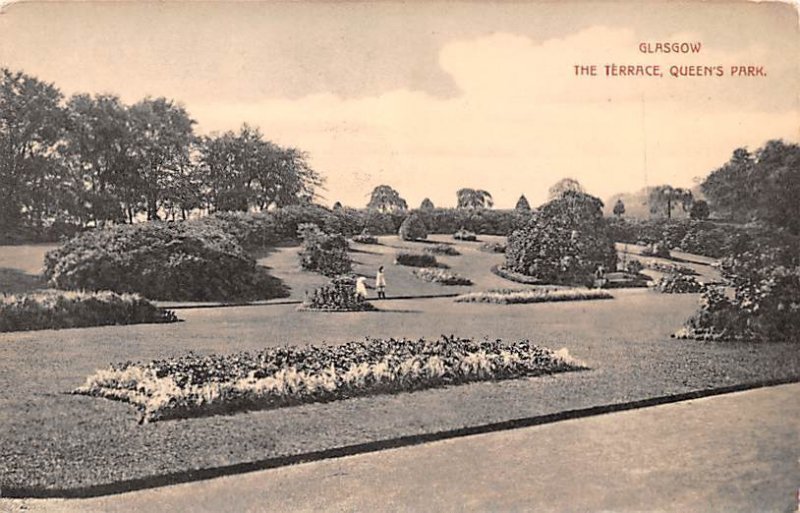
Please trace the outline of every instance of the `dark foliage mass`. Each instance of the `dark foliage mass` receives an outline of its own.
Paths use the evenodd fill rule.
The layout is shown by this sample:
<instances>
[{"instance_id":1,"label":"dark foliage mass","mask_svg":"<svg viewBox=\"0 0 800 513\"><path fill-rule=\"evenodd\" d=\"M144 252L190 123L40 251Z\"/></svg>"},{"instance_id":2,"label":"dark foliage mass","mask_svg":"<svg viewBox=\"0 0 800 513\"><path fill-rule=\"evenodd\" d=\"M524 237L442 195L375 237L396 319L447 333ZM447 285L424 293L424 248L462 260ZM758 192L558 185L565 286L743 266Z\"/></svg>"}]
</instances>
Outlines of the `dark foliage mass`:
<instances>
[{"instance_id":1,"label":"dark foliage mass","mask_svg":"<svg viewBox=\"0 0 800 513\"><path fill-rule=\"evenodd\" d=\"M59 239L86 228L112 223L132 223L136 220L185 219L190 212L243 211L303 203L313 199L322 179L308 164L306 154L294 148L281 147L265 139L258 129L244 125L238 132L198 138L193 131L195 122L179 103L165 98L147 98L128 106L115 96L78 94L66 99L55 85L46 83L23 73L0 68L0 201L0 243Z\"/></svg>"},{"instance_id":2,"label":"dark foliage mass","mask_svg":"<svg viewBox=\"0 0 800 513\"><path fill-rule=\"evenodd\" d=\"M395 258L395 263L399 265L418 267L440 267L444 264L439 264L435 256L431 254L425 253L399 252Z\"/></svg>"},{"instance_id":3,"label":"dark foliage mass","mask_svg":"<svg viewBox=\"0 0 800 513\"><path fill-rule=\"evenodd\" d=\"M690 253L717 258L734 254L743 250L758 232L763 232L762 227L727 224L707 220L691 219L678 220L660 219L643 220L611 218L608 221L610 235L615 242L629 243L650 246L661 245L665 250L674 249Z\"/></svg>"},{"instance_id":4,"label":"dark foliage mass","mask_svg":"<svg viewBox=\"0 0 800 513\"><path fill-rule=\"evenodd\" d=\"M723 260L722 269L724 278L733 289L732 297L721 288L712 288L705 292L701 308L688 322L685 328L675 335L684 338L723 340L744 340L761 342L774 341L798 341L800 332L800 240L787 236L778 241L764 242L748 250Z\"/></svg>"},{"instance_id":5,"label":"dark foliage mass","mask_svg":"<svg viewBox=\"0 0 800 513\"><path fill-rule=\"evenodd\" d=\"M602 201L582 192L566 191L562 195L541 207L525 227L509 235L505 267L512 271L528 275L547 283L592 284L595 270L600 266L613 271L616 267L616 251L602 214Z\"/></svg>"},{"instance_id":6,"label":"dark foliage mass","mask_svg":"<svg viewBox=\"0 0 800 513\"><path fill-rule=\"evenodd\" d=\"M674 294L677 293L697 293L702 292L706 289L703 284L697 281L695 277L689 275L678 273L672 273L664 276L657 282L655 287L658 292Z\"/></svg>"},{"instance_id":7,"label":"dark foliage mass","mask_svg":"<svg viewBox=\"0 0 800 513\"><path fill-rule=\"evenodd\" d=\"M743 222L758 220L780 229L784 229L796 235L800 233L800 145L773 139L752 153L744 148L736 149L727 163L710 173L701 185L701 190L708 199L712 211L719 215Z\"/></svg>"},{"instance_id":8,"label":"dark foliage mass","mask_svg":"<svg viewBox=\"0 0 800 513\"><path fill-rule=\"evenodd\" d=\"M273 278L248 255L234 237L213 226L181 222L175 223L150 223L117 226L83 233L46 255L44 274L52 287L70 290L109 290L121 293L138 293L150 299L185 301L231 301L265 299L284 296L286 292L280 283Z\"/></svg>"},{"instance_id":9,"label":"dark foliage mass","mask_svg":"<svg viewBox=\"0 0 800 513\"><path fill-rule=\"evenodd\" d=\"M428 234L428 228L420 216L415 213L411 213L403 222L400 227L398 232L401 239L407 241L422 240L427 238Z\"/></svg>"},{"instance_id":10,"label":"dark foliage mass","mask_svg":"<svg viewBox=\"0 0 800 513\"><path fill-rule=\"evenodd\" d=\"M341 312L368 311L375 310L371 303L367 302L363 297L356 293L356 278L347 274L333 278L331 282L316 289L310 294L309 293L300 308L306 310L333 312Z\"/></svg>"},{"instance_id":11,"label":"dark foliage mass","mask_svg":"<svg viewBox=\"0 0 800 513\"><path fill-rule=\"evenodd\" d=\"M352 262L348 254L348 244L344 236L340 234L332 234L323 232L316 224L302 224L298 230L299 235L303 242L302 249L299 254L302 268L320 273L327 276L336 276L350 272L352 266Z\"/></svg>"}]
</instances>

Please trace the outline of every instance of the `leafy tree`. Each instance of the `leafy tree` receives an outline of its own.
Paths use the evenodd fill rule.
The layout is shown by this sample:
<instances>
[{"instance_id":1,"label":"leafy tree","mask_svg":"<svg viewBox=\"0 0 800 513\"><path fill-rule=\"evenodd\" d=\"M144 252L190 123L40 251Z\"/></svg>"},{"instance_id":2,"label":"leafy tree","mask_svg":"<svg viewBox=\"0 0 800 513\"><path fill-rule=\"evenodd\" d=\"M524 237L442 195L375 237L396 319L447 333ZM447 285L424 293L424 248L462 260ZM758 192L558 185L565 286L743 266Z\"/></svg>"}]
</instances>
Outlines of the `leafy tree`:
<instances>
[{"instance_id":1,"label":"leafy tree","mask_svg":"<svg viewBox=\"0 0 800 513\"><path fill-rule=\"evenodd\" d=\"M71 193L75 186L64 174L65 170L58 152L64 127L65 116L61 105L62 93L54 86L20 72L13 72L5 68L0 68L0 185L0 231L19 229L24 224L38 226L59 215L65 203L75 203Z\"/></svg>"},{"instance_id":2,"label":"leafy tree","mask_svg":"<svg viewBox=\"0 0 800 513\"><path fill-rule=\"evenodd\" d=\"M671 219L673 211L676 206L680 205L684 211L688 211L693 201L693 196L690 190L681 188L676 188L669 185L660 185L662 186L653 187L650 191L648 199L651 214L656 214L660 212L665 212L668 219Z\"/></svg>"},{"instance_id":3,"label":"leafy tree","mask_svg":"<svg viewBox=\"0 0 800 513\"><path fill-rule=\"evenodd\" d=\"M419 208L422 210L434 210L435 208L434 204L433 203L429 198L425 198L421 203Z\"/></svg>"},{"instance_id":4,"label":"leafy tree","mask_svg":"<svg viewBox=\"0 0 800 513\"><path fill-rule=\"evenodd\" d=\"M690 218L693 219L703 220L708 218L710 214L710 210L708 204L705 200L697 200L693 202L690 212Z\"/></svg>"},{"instance_id":5,"label":"leafy tree","mask_svg":"<svg viewBox=\"0 0 800 513\"><path fill-rule=\"evenodd\" d=\"M341 202L340 201L336 201L333 206L332 209L332 210L336 211L340 211L344 209L344 208Z\"/></svg>"},{"instance_id":6,"label":"leafy tree","mask_svg":"<svg viewBox=\"0 0 800 513\"><path fill-rule=\"evenodd\" d=\"M550 187L548 194L549 200L557 199L558 198L568 191L582 193L586 193L583 187L576 179L570 178L565 178L560 180Z\"/></svg>"},{"instance_id":7,"label":"leafy tree","mask_svg":"<svg viewBox=\"0 0 800 513\"><path fill-rule=\"evenodd\" d=\"M205 200L210 210L227 211L246 211L250 209L263 210L271 205L284 206L301 203L304 199L314 197L315 188L322 184L322 179L308 164L303 153L293 148L282 148L264 139L260 131L245 124L237 133L229 131L218 136L202 138L199 163L203 180Z\"/></svg>"},{"instance_id":8,"label":"leafy tree","mask_svg":"<svg viewBox=\"0 0 800 513\"><path fill-rule=\"evenodd\" d=\"M613 208L613 214L618 218L625 214L625 206L622 200L618 199Z\"/></svg>"},{"instance_id":9,"label":"leafy tree","mask_svg":"<svg viewBox=\"0 0 800 513\"><path fill-rule=\"evenodd\" d=\"M81 209L77 214L84 224L89 221L101 224L107 221L132 221L137 199L133 192L136 187L137 181L131 158L132 136L127 109L116 96L98 95L94 97L84 94L72 96L67 104L67 126L63 153L72 175L82 187L77 192Z\"/></svg>"},{"instance_id":10,"label":"leafy tree","mask_svg":"<svg viewBox=\"0 0 800 513\"><path fill-rule=\"evenodd\" d=\"M395 189L387 185L379 185L372 191L370 199L366 208L377 210L381 212L390 212L407 210L407 203Z\"/></svg>"},{"instance_id":11,"label":"leafy tree","mask_svg":"<svg viewBox=\"0 0 800 513\"><path fill-rule=\"evenodd\" d=\"M525 195L521 195L517 202L515 206L515 210L523 212L529 212L531 209L530 205Z\"/></svg>"},{"instance_id":12,"label":"leafy tree","mask_svg":"<svg viewBox=\"0 0 800 513\"><path fill-rule=\"evenodd\" d=\"M165 98L146 98L129 108L132 130L132 161L136 174L129 186L139 201L138 208L146 213L148 220L160 220L159 209L175 204L179 204L189 184L188 179L191 167L190 156L191 147L195 139L193 132L194 123L184 108Z\"/></svg>"},{"instance_id":13,"label":"leafy tree","mask_svg":"<svg viewBox=\"0 0 800 513\"><path fill-rule=\"evenodd\" d=\"M760 220L780 228L786 229L795 234L800 234L800 203L797 199L800 195L800 146L778 140L771 140L753 154L742 148L735 150L729 162L711 173L700 186L713 209L738 221Z\"/></svg>"},{"instance_id":14,"label":"leafy tree","mask_svg":"<svg viewBox=\"0 0 800 513\"><path fill-rule=\"evenodd\" d=\"M715 210L738 221L746 221L755 216L755 204L752 194L757 184L757 179L755 157L745 147L734 150L730 161L711 173L701 184L701 190L708 199Z\"/></svg>"},{"instance_id":15,"label":"leafy tree","mask_svg":"<svg viewBox=\"0 0 800 513\"><path fill-rule=\"evenodd\" d=\"M493 206L493 199L490 193L484 190L479 190L468 188L463 188L457 191L457 207L471 209L491 207Z\"/></svg>"}]
</instances>

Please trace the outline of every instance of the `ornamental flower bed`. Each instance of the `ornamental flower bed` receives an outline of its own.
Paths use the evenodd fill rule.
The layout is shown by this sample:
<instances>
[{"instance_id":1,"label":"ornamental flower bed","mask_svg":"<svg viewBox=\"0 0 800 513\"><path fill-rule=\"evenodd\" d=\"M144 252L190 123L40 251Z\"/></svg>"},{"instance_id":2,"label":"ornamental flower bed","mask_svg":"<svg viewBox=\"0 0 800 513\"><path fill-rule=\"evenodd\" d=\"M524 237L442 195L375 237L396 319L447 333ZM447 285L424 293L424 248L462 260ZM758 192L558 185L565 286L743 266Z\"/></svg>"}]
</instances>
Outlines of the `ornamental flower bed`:
<instances>
[{"instance_id":1,"label":"ornamental flower bed","mask_svg":"<svg viewBox=\"0 0 800 513\"><path fill-rule=\"evenodd\" d=\"M48 290L33 293L14 295L5 295L0 297L0 332L71 328L97 326L176 322L178 319L172 311L161 309L136 294L118 294L110 291L92 292L80 292Z\"/></svg>"},{"instance_id":2,"label":"ornamental flower bed","mask_svg":"<svg viewBox=\"0 0 800 513\"><path fill-rule=\"evenodd\" d=\"M491 272L499 276L508 280L524 284L535 285L542 283L541 279L513 271L501 265L496 265L491 267Z\"/></svg>"},{"instance_id":3,"label":"ornamental flower bed","mask_svg":"<svg viewBox=\"0 0 800 513\"><path fill-rule=\"evenodd\" d=\"M678 274L690 276L697 276L698 274L694 269L681 265L673 263L663 263L652 260L646 263L646 267L649 269L668 274Z\"/></svg>"},{"instance_id":4,"label":"ornamental flower bed","mask_svg":"<svg viewBox=\"0 0 800 513\"><path fill-rule=\"evenodd\" d=\"M378 238L376 236L372 235L368 232L363 232L360 234L352 237L353 242L363 244L375 245L379 244Z\"/></svg>"},{"instance_id":5,"label":"ornamental flower bed","mask_svg":"<svg viewBox=\"0 0 800 513\"><path fill-rule=\"evenodd\" d=\"M288 406L305 403L329 401L374 394L416 390L479 381L509 379L586 369L584 365L571 357L566 349L555 351L534 345L526 340L510 343L499 340L474 341L450 336L433 341L397 339L372 339L335 346L317 345L269 348L255 354L246 352L229 355L200 356L191 353L183 357L142 363L123 362L92 374L74 393L129 402L139 409L142 422Z\"/></svg>"},{"instance_id":6,"label":"ornamental flower bed","mask_svg":"<svg viewBox=\"0 0 800 513\"><path fill-rule=\"evenodd\" d=\"M550 302L573 301L607 299L613 299L612 295L605 291L593 289L544 289L522 290L503 290L475 292L456 297L454 301L464 303L520 304Z\"/></svg>"},{"instance_id":7,"label":"ornamental flower bed","mask_svg":"<svg viewBox=\"0 0 800 513\"><path fill-rule=\"evenodd\" d=\"M457 256L461 254L458 250L449 244L438 244L426 247L425 247L423 251L434 255Z\"/></svg>"},{"instance_id":8,"label":"ornamental flower bed","mask_svg":"<svg viewBox=\"0 0 800 513\"><path fill-rule=\"evenodd\" d=\"M437 268L421 268L413 270L413 274L417 277L428 282L438 283L442 285L461 285L465 286L472 285L472 281L470 279L449 271Z\"/></svg>"},{"instance_id":9,"label":"ornamental flower bed","mask_svg":"<svg viewBox=\"0 0 800 513\"><path fill-rule=\"evenodd\" d=\"M682 274L672 273L661 278L657 283L655 288L658 292L665 293L699 293L705 291L705 286L699 282L692 276Z\"/></svg>"},{"instance_id":10,"label":"ornamental flower bed","mask_svg":"<svg viewBox=\"0 0 800 513\"><path fill-rule=\"evenodd\" d=\"M316 289L308 295L299 309L313 311L337 312L372 311L376 310L374 306L356 293L355 277L346 275L334 278L331 282Z\"/></svg>"},{"instance_id":11,"label":"ornamental flower bed","mask_svg":"<svg viewBox=\"0 0 800 513\"><path fill-rule=\"evenodd\" d=\"M395 264L416 267L444 267L444 265L438 263L434 255L428 254L405 252L398 252L395 258Z\"/></svg>"},{"instance_id":12,"label":"ornamental flower bed","mask_svg":"<svg viewBox=\"0 0 800 513\"><path fill-rule=\"evenodd\" d=\"M477 241L477 235L473 232L464 229L460 229L454 233L453 236L454 239L464 241Z\"/></svg>"}]
</instances>

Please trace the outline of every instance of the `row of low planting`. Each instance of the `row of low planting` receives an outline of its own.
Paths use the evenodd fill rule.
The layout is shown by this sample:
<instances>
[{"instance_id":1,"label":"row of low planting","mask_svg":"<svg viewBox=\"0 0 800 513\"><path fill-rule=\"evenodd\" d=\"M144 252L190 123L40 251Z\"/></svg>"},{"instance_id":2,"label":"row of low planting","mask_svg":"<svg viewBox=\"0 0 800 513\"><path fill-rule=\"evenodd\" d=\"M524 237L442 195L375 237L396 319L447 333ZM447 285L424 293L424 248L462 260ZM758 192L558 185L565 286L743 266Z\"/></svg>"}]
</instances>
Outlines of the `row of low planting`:
<instances>
[{"instance_id":1,"label":"row of low planting","mask_svg":"<svg viewBox=\"0 0 800 513\"><path fill-rule=\"evenodd\" d=\"M446 285L468 286L473 284L470 279L448 270L437 268L422 267L424 268L415 269L413 273L416 277L424 281Z\"/></svg>"},{"instance_id":2,"label":"row of low planting","mask_svg":"<svg viewBox=\"0 0 800 513\"><path fill-rule=\"evenodd\" d=\"M613 299L612 295L606 291L594 289L557 289L548 288L544 289L513 290L509 289L484 291L470 293L459 296L455 299L456 302L465 303L520 304L550 302L575 301L607 299Z\"/></svg>"},{"instance_id":3,"label":"row of low planting","mask_svg":"<svg viewBox=\"0 0 800 513\"><path fill-rule=\"evenodd\" d=\"M24 294L0 296L0 332L20 331L114 325L122 325L146 323L166 323L178 321L175 314L171 311L159 308L136 294L119 294L107 291L99 292L89 292L44 290L39 292Z\"/></svg>"},{"instance_id":4,"label":"row of low planting","mask_svg":"<svg viewBox=\"0 0 800 513\"><path fill-rule=\"evenodd\" d=\"M565 349L557 352L533 344L526 340L515 342L463 339L450 336L435 340L378 339L347 343L339 346L317 345L271 348L255 353L200 356L192 354L179 358L140 363L125 363L95 372L75 393L129 402L139 409L142 421L150 421L258 409L273 408L303 403L328 401L372 394L415 390L477 381L507 379L583 369L583 365L571 358Z\"/></svg>"}]
</instances>

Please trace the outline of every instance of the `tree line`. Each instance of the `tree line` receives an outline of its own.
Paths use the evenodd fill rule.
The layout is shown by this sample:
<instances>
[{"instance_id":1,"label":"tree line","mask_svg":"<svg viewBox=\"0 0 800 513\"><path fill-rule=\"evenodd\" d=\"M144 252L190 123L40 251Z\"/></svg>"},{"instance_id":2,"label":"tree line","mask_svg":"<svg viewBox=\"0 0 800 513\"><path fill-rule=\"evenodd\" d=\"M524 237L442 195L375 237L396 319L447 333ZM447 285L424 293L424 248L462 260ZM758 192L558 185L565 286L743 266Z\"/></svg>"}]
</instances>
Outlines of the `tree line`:
<instances>
[{"instance_id":1,"label":"tree line","mask_svg":"<svg viewBox=\"0 0 800 513\"><path fill-rule=\"evenodd\" d=\"M0 72L0 228L37 227L58 222L84 226L133 222L139 216L152 220L187 216L190 212L199 209L209 212L258 210L310 201L324 181L309 165L306 154L295 148L282 147L265 139L259 129L244 124L238 131L201 137L194 133L195 122L183 106L167 98L147 98L128 106L115 96L104 94L76 94L66 99L57 87L24 73L2 68Z\"/></svg>"}]
</instances>

